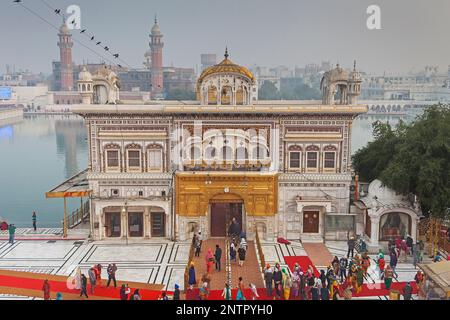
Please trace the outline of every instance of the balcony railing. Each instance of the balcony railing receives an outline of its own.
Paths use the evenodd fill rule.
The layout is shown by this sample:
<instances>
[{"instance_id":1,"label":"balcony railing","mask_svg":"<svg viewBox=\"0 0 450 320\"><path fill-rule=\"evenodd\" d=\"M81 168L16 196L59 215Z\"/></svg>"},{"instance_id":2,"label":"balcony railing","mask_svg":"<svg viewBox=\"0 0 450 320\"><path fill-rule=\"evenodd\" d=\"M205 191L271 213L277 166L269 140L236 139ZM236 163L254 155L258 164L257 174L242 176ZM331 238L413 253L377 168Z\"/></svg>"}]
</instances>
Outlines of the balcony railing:
<instances>
[{"instance_id":1,"label":"balcony railing","mask_svg":"<svg viewBox=\"0 0 450 320\"><path fill-rule=\"evenodd\" d=\"M81 224L85 223L89 218L90 212L90 208L89 201L85 203L84 202L83 206L74 211L69 215L67 217L67 223L68 229L73 229ZM62 222L63 228L64 226L64 219Z\"/></svg>"}]
</instances>

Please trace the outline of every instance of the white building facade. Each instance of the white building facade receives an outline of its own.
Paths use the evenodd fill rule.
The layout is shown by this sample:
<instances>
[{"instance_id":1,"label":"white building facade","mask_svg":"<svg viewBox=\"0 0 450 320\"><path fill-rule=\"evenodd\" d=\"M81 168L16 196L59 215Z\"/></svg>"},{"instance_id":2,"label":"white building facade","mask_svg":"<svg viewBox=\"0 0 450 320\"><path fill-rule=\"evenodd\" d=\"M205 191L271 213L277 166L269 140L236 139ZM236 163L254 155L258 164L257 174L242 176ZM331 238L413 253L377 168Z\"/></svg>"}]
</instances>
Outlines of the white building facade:
<instances>
[{"instance_id":1,"label":"white building facade","mask_svg":"<svg viewBox=\"0 0 450 320\"><path fill-rule=\"evenodd\" d=\"M257 230L263 238L270 240L281 237L306 241L322 241L326 239L347 239L348 234L355 232L356 216L350 213L351 157L351 130L354 117L367 112L367 107L358 103L360 77L355 70L343 77L339 69L330 71L330 75L339 74L339 79L325 76L323 83L324 102L307 103L257 100L257 82L249 70L230 61L227 53L224 61L203 71L197 86L197 102L162 101L144 105L112 104L95 104L94 93L90 91L83 92L83 101L88 102L76 107L74 111L86 119L89 144L89 167L88 180L91 193L91 220L93 237L97 240L109 238L163 238L186 240L197 230L207 237L224 237L231 218L236 218L249 238L253 238ZM83 74L79 85L90 79L89 74Z\"/></svg>"}]
</instances>

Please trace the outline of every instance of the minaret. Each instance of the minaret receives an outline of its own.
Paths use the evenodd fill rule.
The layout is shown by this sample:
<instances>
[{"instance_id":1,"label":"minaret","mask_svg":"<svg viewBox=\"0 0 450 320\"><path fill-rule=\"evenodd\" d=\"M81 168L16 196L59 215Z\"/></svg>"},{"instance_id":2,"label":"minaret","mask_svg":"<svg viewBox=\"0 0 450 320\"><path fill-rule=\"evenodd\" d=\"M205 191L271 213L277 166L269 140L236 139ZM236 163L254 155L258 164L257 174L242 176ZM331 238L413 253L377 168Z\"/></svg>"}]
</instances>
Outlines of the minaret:
<instances>
[{"instance_id":1,"label":"minaret","mask_svg":"<svg viewBox=\"0 0 450 320\"><path fill-rule=\"evenodd\" d=\"M156 15L155 17L155 22L150 34L151 42L150 40L151 56L151 77L152 75L151 84L151 94L153 99L162 99L163 97L164 86L163 83L163 50L164 44L162 41L163 36L160 29Z\"/></svg>"},{"instance_id":2,"label":"minaret","mask_svg":"<svg viewBox=\"0 0 450 320\"><path fill-rule=\"evenodd\" d=\"M72 38L72 34L67 26L64 17L63 23L59 30L59 40L58 45L60 49L60 70L61 74L60 85L60 91L73 91L73 72L72 51L73 43Z\"/></svg>"}]
</instances>

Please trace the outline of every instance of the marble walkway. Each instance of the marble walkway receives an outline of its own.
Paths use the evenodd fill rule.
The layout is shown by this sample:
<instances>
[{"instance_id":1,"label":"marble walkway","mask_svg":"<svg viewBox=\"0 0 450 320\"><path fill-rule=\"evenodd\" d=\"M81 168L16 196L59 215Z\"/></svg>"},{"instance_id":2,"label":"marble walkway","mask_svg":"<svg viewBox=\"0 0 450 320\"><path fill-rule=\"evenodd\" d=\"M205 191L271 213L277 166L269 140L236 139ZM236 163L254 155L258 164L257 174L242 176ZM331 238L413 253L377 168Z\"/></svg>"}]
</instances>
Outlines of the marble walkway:
<instances>
[{"instance_id":1,"label":"marble walkway","mask_svg":"<svg viewBox=\"0 0 450 320\"><path fill-rule=\"evenodd\" d=\"M118 268L117 276L118 280L164 285L169 290L173 290L175 284L179 284L183 290L184 284L184 273L189 254L191 241L173 243L165 240L129 241L128 246L125 241L101 241L95 242L77 241L38 240L34 241L19 240L12 245L4 240L0 240L0 269L5 270L32 272L54 275L71 276L79 266L83 273L87 273L88 269L95 264L101 263L104 267L102 277L107 278L106 267L109 263L116 263ZM264 242L262 246L266 262L272 265L279 261L285 267L284 256L306 256L307 254L300 242L294 242L290 245ZM410 263L399 263L397 270L399 277L396 281L412 281L416 272L414 266ZM346 254L346 244L341 242L327 242L326 246L332 255L340 257ZM375 276L371 275L367 280L368 284L382 282ZM15 297L1 294L0 299L31 299L24 297ZM384 300L389 297L382 296L377 298Z\"/></svg>"},{"instance_id":2,"label":"marble walkway","mask_svg":"<svg viewBox=\"0 0 450 320\"><path fill-rule=\"evenodd\" d=\"M177 283L183 288L185 268L189 253L190 242L179 242L175 243L163 240L133 242L129 241L128 245L123 241L103 241L90 243L86 241L17 241L12 245L5 241L0 241L0 269L6 270L32 272L45 274L71 276L79 266L85 275L90 267L99 263L103 265L102 278L107 278L106 268L109 263L116 263L118 268L117 275L117 280L155 284L161 284L172 290ZM2 295L0 299L17 299L17 297ZM21 299L30 299L25 297Z\"/></svg>"}]
</instances>

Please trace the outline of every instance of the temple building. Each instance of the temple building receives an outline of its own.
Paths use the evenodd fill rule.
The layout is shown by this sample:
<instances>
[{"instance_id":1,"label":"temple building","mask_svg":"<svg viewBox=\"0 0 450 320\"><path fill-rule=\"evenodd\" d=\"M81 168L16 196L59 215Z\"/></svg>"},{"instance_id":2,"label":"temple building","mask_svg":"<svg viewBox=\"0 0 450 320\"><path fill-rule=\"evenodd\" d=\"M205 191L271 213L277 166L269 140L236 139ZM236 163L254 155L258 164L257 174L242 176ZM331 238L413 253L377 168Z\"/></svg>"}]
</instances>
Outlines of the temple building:
<instances>
[{"instance_id":1,"label":"temple building","mask_svg":"<svg viewBox=\"0 0 450 320\"><path fill-rule=\"evenodd\" d=\"M270 240L280 237L312 242L327 239L344 239L356 229L357 215L350 212L351 158L351 141L352 121L359 115L367 112L367 106L357 104L361 80L356 68L351 72L345 71L339 66L325 74L322 84L324 101L258 101L258 83L254 75L246 68L232 62L227 51L223 61L204 70L196 83L197 101L154 101L144 104L130 104L122 102L118 93L119 81L112 71L101 70L94 75L84 68L79 77L78 87L84 102L72 109L85 119L88 132L89 154L89 166L86 177L90 194L92 237L96 240L111 238L166 238L174 240L188 240L197 230L207 237L224 237L231 218L236 218L251 240L257 231L262 239ZM152 41L157 45L161 39L156 38Z\"/></svg>"},{"instance_id":2,"label":"temple building","mask_svg":"<svg viewBox=\"0 0 450 320\"><path fill-rule=\"evenodd\" d=\"M371 182L365 195L355 202L355 206L361 215L363 231L359 234L364 234L368 242L369 248L378 248L384 243L395 240L399 237L405 238L409 234L416 242L418 239L418 227L420 219L423 215L416 196L407 196L397 193L383 184L381 180L375 180Z\"/></svg>"}]
</instances>

